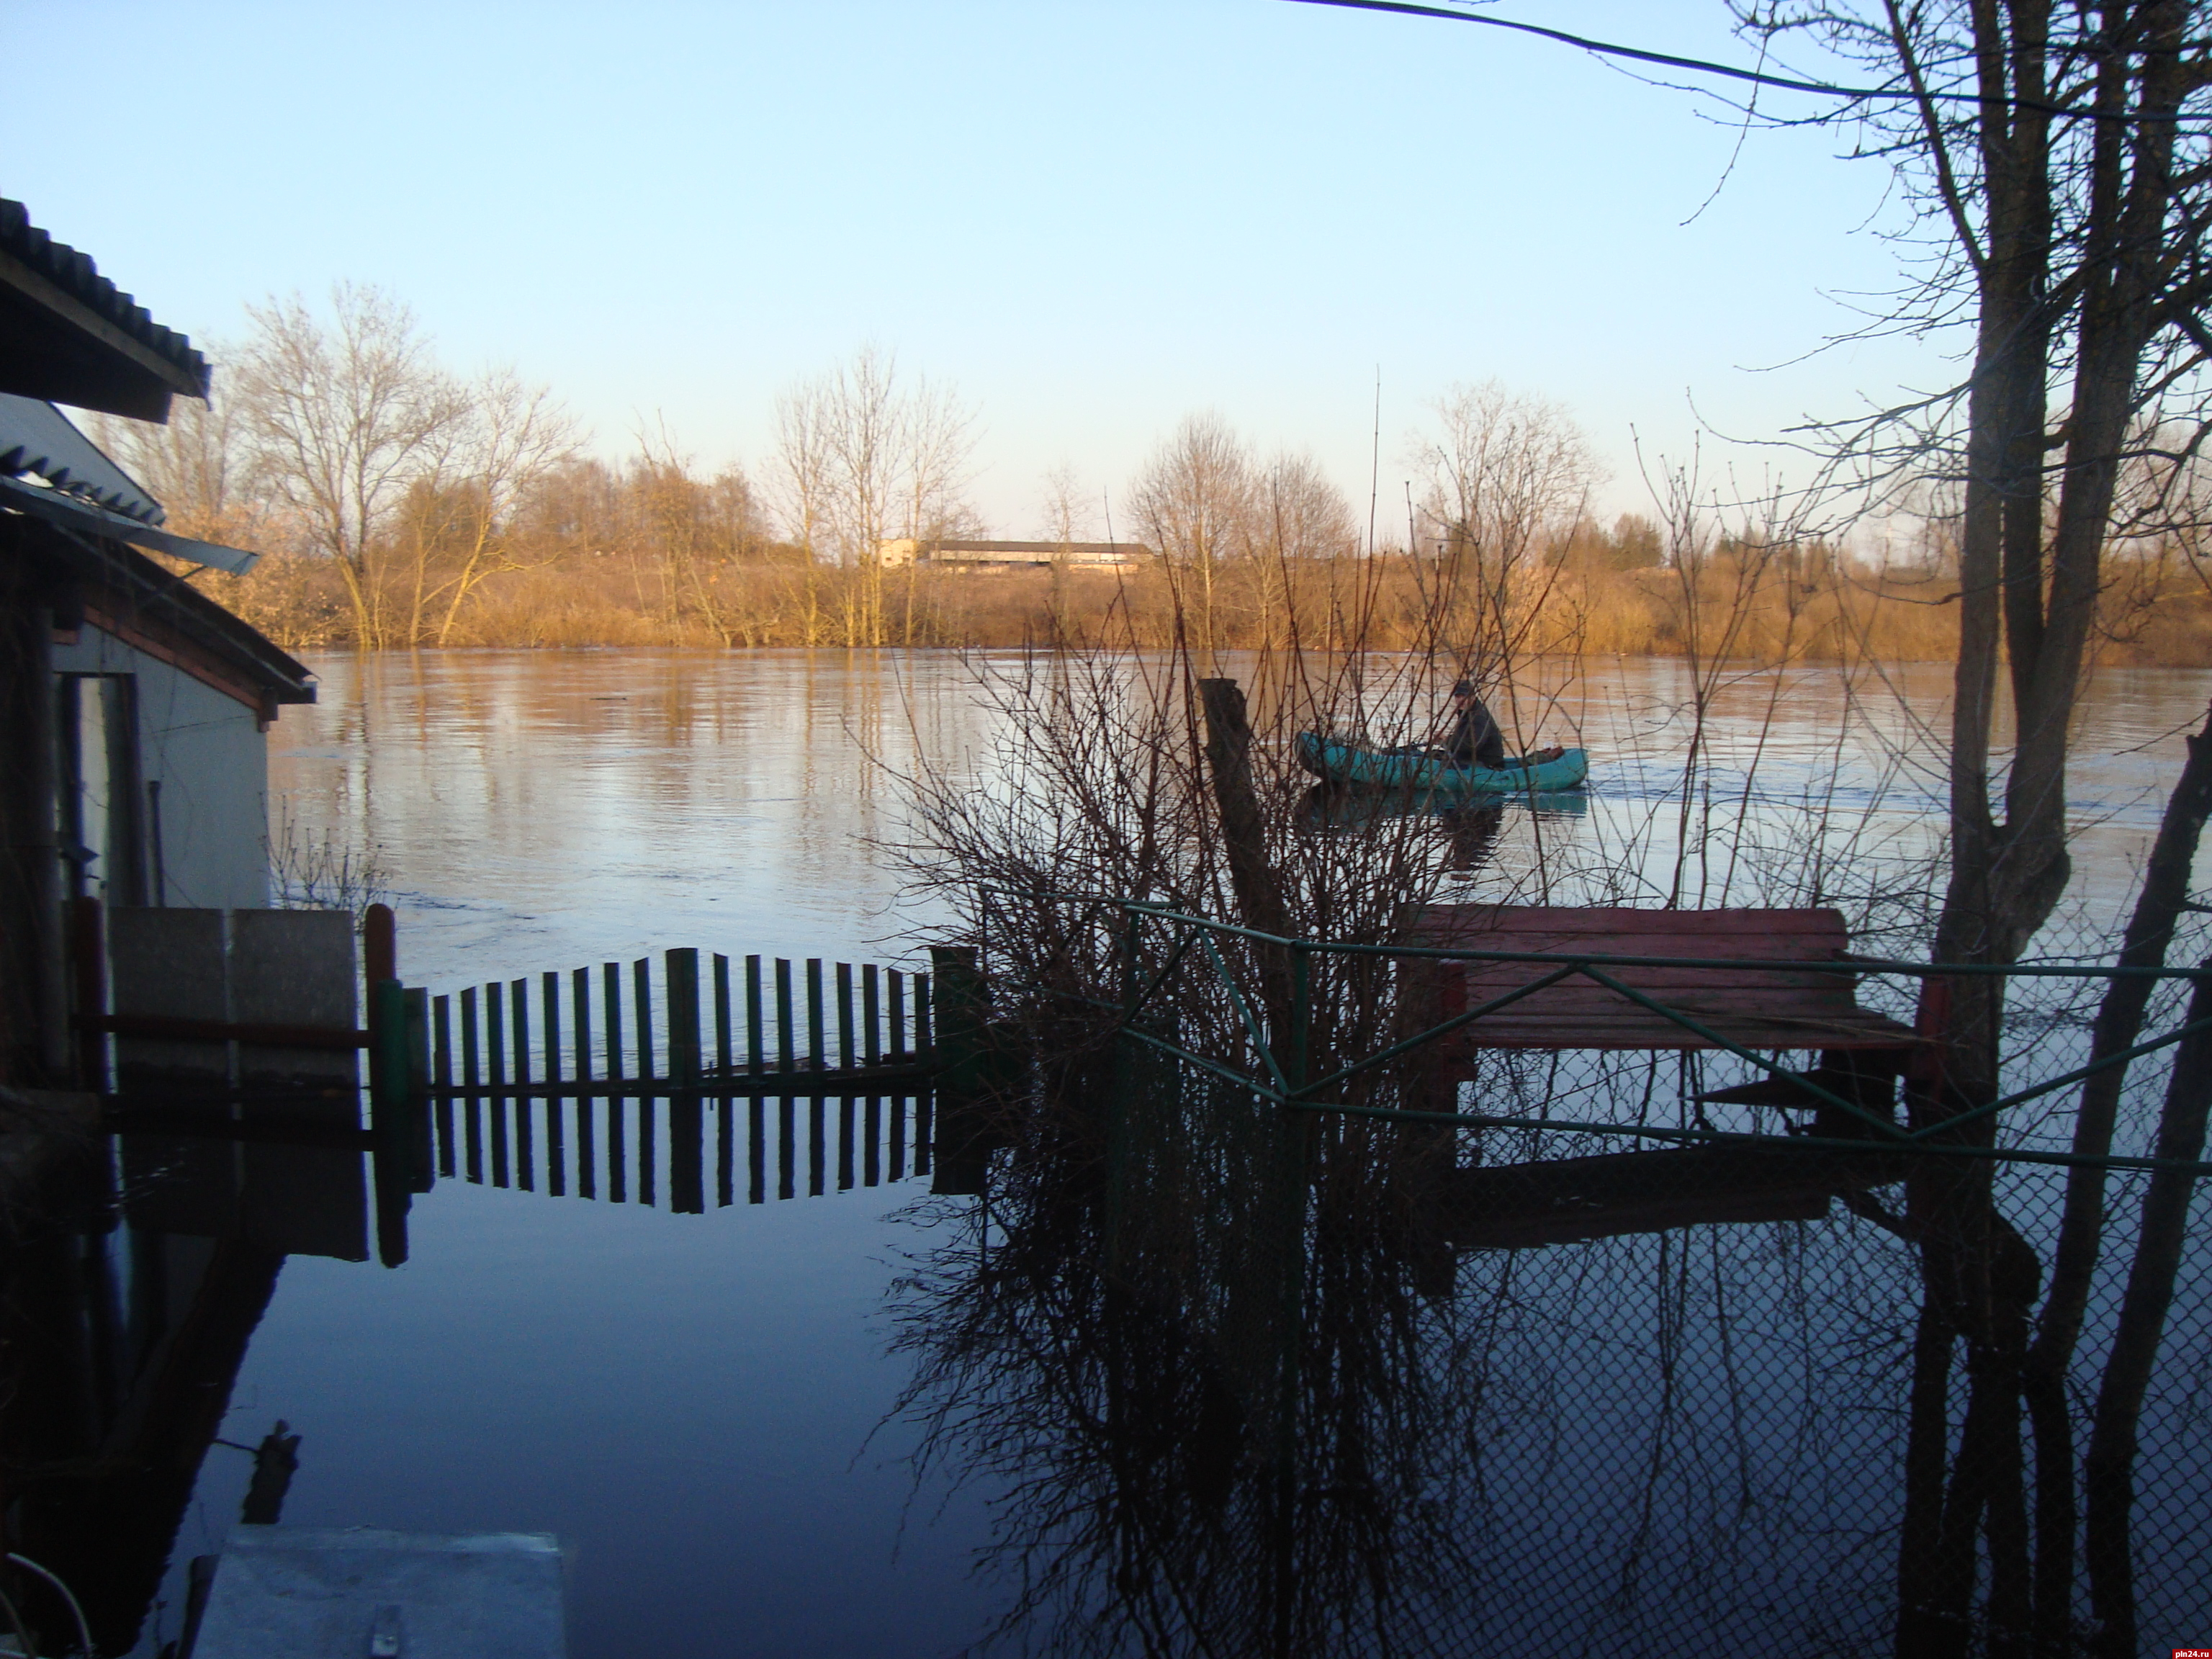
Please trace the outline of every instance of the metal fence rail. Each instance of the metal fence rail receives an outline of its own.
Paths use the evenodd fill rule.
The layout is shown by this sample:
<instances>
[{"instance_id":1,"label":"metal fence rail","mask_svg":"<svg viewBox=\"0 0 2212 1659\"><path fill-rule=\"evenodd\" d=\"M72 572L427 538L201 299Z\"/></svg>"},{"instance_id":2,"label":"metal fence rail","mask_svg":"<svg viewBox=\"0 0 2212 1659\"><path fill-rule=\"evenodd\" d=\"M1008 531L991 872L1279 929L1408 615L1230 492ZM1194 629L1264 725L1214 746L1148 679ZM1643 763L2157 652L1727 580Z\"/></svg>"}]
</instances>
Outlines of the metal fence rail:
<instances>
[{"instance_id":1,"label":"metal fence rail","mask_svg":"<svg viewBox=\"0 0 2212 1659\"><path fill-rule=\"evenodd\" d=\"M2160 1034L1917 1129L1887 1119L1833 1091L1817 1076L1729 1040L1698 1015L1625 984L1613 970L1642 968L1736 969L1908 979L2212 980L2212 966L2186 968L2044 963L2014 965L1915 963L1864 957L1801 962L1588 952L1531 952L1330 940L1280 935L1142 901L1094 895L1053 894L1048 901L1119 913L1118 936L1108 955L1118 957L1123 992L1116 1001L1057 986L1036 989L1117 1014L1117 1034L1233 1083L1283 1109L1480 1127L1509 1127L1722 1145L1785 1144L1792 1149L1865 1152L1869 1139L1751 1135L1711 1128L1587 1123L1553 1118L1370 1106L1327 1097L1347 1081L1417 1054L1548 988L1577 977L1631 1001L1804 1095L1808 1101L1848 1115L1873 1139L1895 1148L1969 1159L2212 1175L2212 1163L2186 1159L2075 1153L1972 1144L1955 1138L1965 1128L2211 1030L2212 1018L2184 1022ZM1364 957L1407 962L1522 963L1537 971L1528 982L1312 1078L1307 1075L1313 1020L1311 963L1328 957ZM1243 1071L1145 1027L1145 1015L1178 969L1195 954L1208 966L1264 1069ZM1286 1030L1269 1030L1218 945L1229 939L1285 953L1290 991ZM1159 965L1147 975L1141 969L1142 932L1148 922L1168 930L1170 944Z\"/></svg>"}]
</instances>

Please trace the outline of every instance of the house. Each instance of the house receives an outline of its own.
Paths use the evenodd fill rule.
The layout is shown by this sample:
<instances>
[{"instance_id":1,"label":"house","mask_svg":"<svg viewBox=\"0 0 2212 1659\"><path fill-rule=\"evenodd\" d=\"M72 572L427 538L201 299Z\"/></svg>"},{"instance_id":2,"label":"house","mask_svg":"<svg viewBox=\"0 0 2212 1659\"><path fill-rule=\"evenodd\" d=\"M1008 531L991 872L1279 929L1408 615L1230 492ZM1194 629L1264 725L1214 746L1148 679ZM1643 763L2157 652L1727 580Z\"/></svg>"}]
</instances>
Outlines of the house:
<instances>
[{"instance_id":1,"label":"house","mask_svg":"<svg viewBox=\"0 0 2212 1659\"><path fill-rule=\"evenodd\" d=\"M1091 568L1129 568L1152 559L1154 551L1143 544L1115 542L1004 541L900 538L883 539L877 544L878 562L885 568L920 565L977 570L1063 566Z\"/></svg>"},{"instance_id":2,"label":"house","mask_svg":"<svg viewBox=\"0 0 2212 1659\"><path fill-rule=\"evenodd\" d=\"M109 907L261 908L268 903L266 731L285 704L313 702L315 681L304 666L191 584L199 567L243 574L256 556L167 532L162 507L54 406L58 404L161 423L175 396L206 397L210 368L185 337L160 325L81 254L33 226L21 204L0 200L0 1084L49 1088L70 1084L69 901L92 897ZM181 575L147 552L187 562Z\"/></svg>"}]
</instances>

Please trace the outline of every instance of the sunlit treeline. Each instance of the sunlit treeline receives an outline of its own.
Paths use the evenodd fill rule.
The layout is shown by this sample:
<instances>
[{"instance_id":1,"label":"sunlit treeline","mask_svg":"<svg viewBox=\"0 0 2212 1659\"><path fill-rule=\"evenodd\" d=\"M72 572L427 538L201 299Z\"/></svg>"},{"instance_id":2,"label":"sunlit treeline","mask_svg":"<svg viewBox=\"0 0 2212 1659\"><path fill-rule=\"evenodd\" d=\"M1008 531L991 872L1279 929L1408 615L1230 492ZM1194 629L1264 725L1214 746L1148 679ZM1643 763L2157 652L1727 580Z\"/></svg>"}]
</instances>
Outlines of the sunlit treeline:
<instances>
[{"instance_id":1,"label":"sunlit treeline","mask_svg":"<svg viewBox=\"0 0 2212 1659\"><path fill-rule=\"evenodd\" d=\"M1149 550L1141 561L1108 570L1069 563L998 570L883 564L883 542L992 534L970 501L976 414L951 386L909 375L873 348L775 398L772 446L754 466L702 467L663 429L637 433L622 459L595 457L552 394L502 370L465 380L442 369L406 309L375 290L341 288L321 314L296 300L252 309L250 337L226 359L214 403L184 403L167 428L118 423L101 434L170 511L173 529L264 552L249 577L200 576L209 591L287 645L845 647L1182 642L1202 653L1302 645L1446 651L1474 665L1556 652L1815 660L1944 658L1955 649L1955 568L1935 520L1903 558L1872 561L1739 507L1726 513L1683 496L1605 524L1592 508L1600 476L1583 435L1559 406L1489 384L1456 387L1432 404L1397 458L1413 478L1390 513L1360 512L1309 453L1260 452L1217 414L1185 417L1120 489L1093 486L1070 464L1041 479L1032 519L1000 532L1061 545L1112 535ZM2106 659L2200 664L2212 644L2212 612L2194 560L2164 544L2120 560L2105 597Z\"/></svg>"}]
</instances>

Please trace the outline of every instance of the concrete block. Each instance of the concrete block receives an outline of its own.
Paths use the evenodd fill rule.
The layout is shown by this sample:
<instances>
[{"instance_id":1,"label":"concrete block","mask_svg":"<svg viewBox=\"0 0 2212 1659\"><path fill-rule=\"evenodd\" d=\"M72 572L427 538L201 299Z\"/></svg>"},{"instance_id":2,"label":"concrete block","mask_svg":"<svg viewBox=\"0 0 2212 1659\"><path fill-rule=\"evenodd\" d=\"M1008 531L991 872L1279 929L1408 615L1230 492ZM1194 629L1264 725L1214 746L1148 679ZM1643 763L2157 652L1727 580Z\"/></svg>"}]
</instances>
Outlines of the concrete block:
<instances>
[{"instance_id":1,"label":"concrete block","mask_svg":"<svg viewBox=\"0 0 2212 1659\"><path fill-rule=\"evenodd\" d=\"M404 1534L378 1529L241 1525L233 1529L219 1559L190 1659L565 1659L561 1550L550 1534L502 1534L453 1536Z\"/></svg>"}]
</instances>

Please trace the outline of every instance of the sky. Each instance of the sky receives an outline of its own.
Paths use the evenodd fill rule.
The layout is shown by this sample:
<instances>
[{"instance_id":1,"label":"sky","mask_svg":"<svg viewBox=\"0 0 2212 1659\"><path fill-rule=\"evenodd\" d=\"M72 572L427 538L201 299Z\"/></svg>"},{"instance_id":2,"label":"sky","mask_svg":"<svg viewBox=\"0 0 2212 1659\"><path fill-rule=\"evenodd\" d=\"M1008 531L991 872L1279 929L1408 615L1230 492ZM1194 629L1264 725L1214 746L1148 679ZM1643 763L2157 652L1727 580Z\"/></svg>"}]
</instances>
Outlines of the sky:
<instances>
[{"instance_id":1,"label":"sky","mask_svg":"<svg viewBox=\"0 0 2212 1659\"><path fill-rule=\"evenodd\" d=\"M1571 48L1491 28L1266 0L816 0L805 4L253 3L0 0L0 45L16 70L0 111L0 189L174 327L216 347L243 334L246 305L295 291L319 301L338 279L379 285L409 304L450 368L510 365L555 390L610 458L663 426L700 464L771 473L775 395L872 343L896 354L901 371L953 386L978 414L972 500L997 534L1039 533L1045 472L1063 465L1115 508L1146 456L1186 414L1218 410L1261 451L1310 450L1356 502L1402 501L1409 447L1432 402L1455 383L1490 380L1561 404L1584 430L1604 471L1600 511L1650 510L1649 475L1696 456L1709 479L1802 476L1804 461L1766 445L1797 422L1949 376L1940 343L1890 341L1805 355L1855 322L1854 299L1896 284L1898 204L1881 165L1843 157L1844 134L1744 129L1710 99L1640 81ZM1490 14L1747 65L1720 0L1500 0Z\"/></svg>"}]
</instances>

